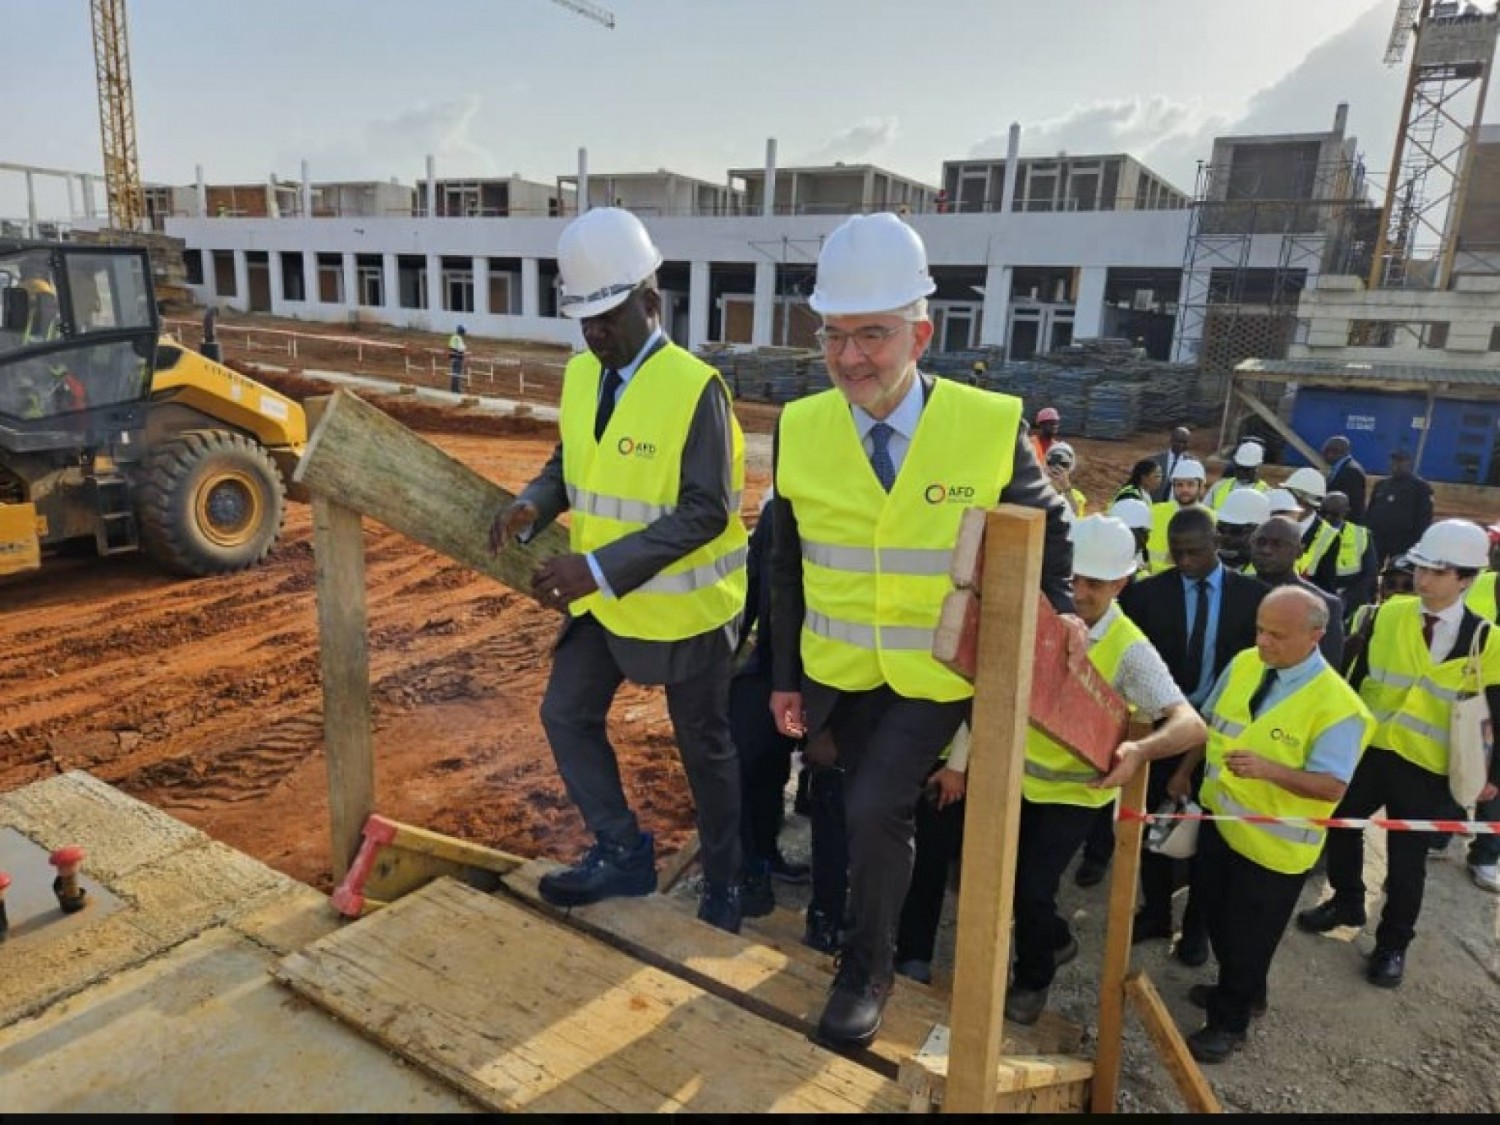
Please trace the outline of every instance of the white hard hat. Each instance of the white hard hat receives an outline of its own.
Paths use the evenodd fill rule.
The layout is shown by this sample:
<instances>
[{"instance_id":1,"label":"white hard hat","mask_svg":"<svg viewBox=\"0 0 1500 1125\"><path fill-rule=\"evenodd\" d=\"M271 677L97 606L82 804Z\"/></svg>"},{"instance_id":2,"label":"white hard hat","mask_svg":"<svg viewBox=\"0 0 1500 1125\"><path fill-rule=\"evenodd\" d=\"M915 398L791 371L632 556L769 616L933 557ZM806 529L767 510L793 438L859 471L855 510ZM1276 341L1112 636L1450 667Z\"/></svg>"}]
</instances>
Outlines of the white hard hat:
<instances>
[{"instance_id":1,"label":"white hard hat","mask_svg":"<svg viewBox=\"0 0 1500 1125\"><path fill-rule=\"evenodd\" d=\"M1483 570L1488 566L1489 548L1489 536L1481 526L1466 520L1450 519L1430 525L1416 545L1407 552L1406 557L1415 566L1436 569L1458 568Z\"/></svg>"},{"instance_id":2,"label":"white hard hat","mask_svg":"<svg viewBox=\"0 0 1500 1125\"><path fill-rule=\"evenodd\" d=\"M661 264L662 256L639 219L628 211L616 208L596 208L574 219L564 230L559 240L557 258L562 286L558 309L564 315L578 320L603 314L623 303L638 284L651 276Z\"/></svg>"},{"instance_id":3,"label":"white hard hat","mask_svg":"<svg viewBox=\"0 0 1500 1125\"><path fill-rule=\"evenodd\" d=\"M1171 481L1185 480L1206 481L1206 476L1203 464L1195 459L1183 458L1178 461L1171 474Z\"/></svg>"},{"instance_id":4,"label":"white hard hat","mask_svg":"<svg viewBox=\"0 0 1500 1125\"><path fill-rule=\"evenodd\" d=\"M1241 525L1258 525L1266 521L1272 513L1267 495L1252 487L1240 487L1232 490L1221 505L1218 514L1218 522L1222 524Z\"/></svg>"},{"instance_id":5,"label":"white hard hat","mask_svg":"<svg viewBox=\"0 0 1500 1125\"><path fill-rule=\"evenodd\" d=\"M936 285L928 271L925 247L915 231L894 214L884 212L865 216L859 214L848 219L827 237L819 254L815 287L809 301L812 310L825 316L879 313L896 311L935 291Z\"/></svg>"},{"instance_id":6,"label":"white hard hat","mask_svg":"<svg viewBox=\"0 0 1500 1125\"><path fill-rule=\"evenodd\" d=\"M1264 460L1264 448L1259 442L1246 440L1240 443L1233 454L1233 461L1237 466L1246 468L1262 466Z\"/></svg>"},{"instance_id":7,"label":"white hard hat","mask_svg":"<svg viewBox=\"0 0 1500 1125\"><path fill-rule=\"evenodd\" d=\"M1133 575L1137 568L1135 535L1123 521L1109 516L1095 514L1076 521L1068 533L1074 549L1073 570L1075 575L1102 581L1111 581Z\"/></svg>"},{"instance_id":8,"label":"white hard hat","mask_svg":"<svg viewBox=\"0 0 1500 1125\"><path fill-rule=\"evenodd\" d=\"M1046 459L1050 463L1055 459L1064 460L1071 469L1076 463L1077 457L1073 448L1068 442L1058 441L1050 445L1046 451Z\"/></svg>"},{"instance_id":9,"label":"white hard hat","mask_svg":"<svg viewBox=\"0 0 1500 1125\"><path fill-rule=\"evenodd\" d=\"M1132 497L1128 497L1117 501L1109 508L1107 515L1124 523L1133 530L1147 529L1151 527L1151 510L1149 505L1143 501Z\"/></svg>"},{"instance_id":10,"label":"white hard hat","mask_svg":"<svg viewBox=\"0 0 1500 1125\"><path fill-rule=\"evenodd\" d=\"M1317 470L1307 467L1296 469L1282 485L1288 491L1321 500L1325 498L1327 490L1324 478Z\"/></svg>"},{"instance_id":11,"label":"white hard hat","mask_svg":"<svg viewBox=\"0 0 1500 1125\"><path fill-rule=\"evenodd\" d=\"M1295 496L1285 488L1272 488L1265 495L1271 516L1286 513L1300 513L1301 505Z\"/></svg>"}]
</instances>

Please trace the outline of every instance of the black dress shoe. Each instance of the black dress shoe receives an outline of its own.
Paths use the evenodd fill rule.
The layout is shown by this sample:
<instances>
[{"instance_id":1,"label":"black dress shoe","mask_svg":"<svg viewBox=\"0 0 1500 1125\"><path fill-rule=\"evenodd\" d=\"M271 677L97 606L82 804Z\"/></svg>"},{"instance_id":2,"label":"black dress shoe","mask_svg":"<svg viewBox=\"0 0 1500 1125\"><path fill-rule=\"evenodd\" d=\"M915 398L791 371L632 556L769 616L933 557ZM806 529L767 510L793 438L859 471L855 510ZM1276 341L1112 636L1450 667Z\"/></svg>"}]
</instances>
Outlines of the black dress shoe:
<instances>
[{"instance_id":1,"label":"black dress shoe","mask_svg":"<svg viewBox=\"0 0 1500 1125\"><path fill-rule=\"evenodd\" d=\"M1366 978L1371 984L1384 988L1396 988L1402 983L1404 972L1404 951L1376 947L1370 957L1366 972Z\"/></svg>"},{"instance_id":2,"label":"black dress shoe","mask_svg":"<svg viewBox=\"0 0 1500 1125\"><path fill-rule=\"evenodd\" d=\"M791 885L805 885L811 882L811 868L809 864L789 861L778 852L769 858L769 873L774 880Z\"/></svg>"},{"instance_id":3,"label":"black dress shoe","mask_svg":"<svg viewBox=\"0 0 1500 1125\"><path fill-rule=\"evenodd\" d=\"M1079 946L1076 938L1070 935L1066 943L1053 950L1054 967L1059 968L1071 962L1076 958L1079 951Z\"/></svg>"},{"instance_id":4,"label":"black dress shoe","mask_svg":"<svg viewBox=\"0 0 1500 1125\"><path fill-rule=\"evenodd\" d=\"M657 888L657 876L654 863L654 843L651 833L642 833L633 846L622 846L601 840L589 849L578 863L571 867L542 876L539 882L539 894L550 905L558 907L582 906L614 897L653 895Z\"/></svg>"},{"instance_id":5,"label":"black dress shoe","mask_svg":"<svg viewBox=\"0 0 1500 1125\"><path fill-rule=\"evenodd\" d=\"M1190 1003L1200 1009L1206 1010L1209 1005L1209 998L1213 990L1213 986L1201 983L1191 986L1187 997ZM1267 1001L1263 999L1252 1004L1250 1011L1251 1018L1259 1018L1265 1015L1268 1008Z\"/></svg>"},{"instance_id":6,"label":"black dress shoe","mask_svg":"<svg viewBox=\"0 0 1500 1125\"><path fill-rule=\"evenodd\" d=\"M1132 944L1138 944L1147 940L1160 939L1170 940L1173 935L1171 917L1149 916L1142 910L1136 914L1132 931Z\"/></svg>"},{"instance_id":7,"label":"black dress shoe","mask_svg":"<svg viewBox=\"0 0 1500 1125\"><path fill-rule=\"evenodd\" d=\"M1209 1026L1205 1027L1187 1037L1186 1042L1190 1052L1195 1060L1204 1064L1216 1064L1224 1061L1244 1046L1247 1037L1245 1032L1234 1032Z\"/></svg>"},{"instance_id":8,"label":"black dress shoe","mask_svg":"<svg viewBox=\"0 0 1500 1125\"><path fill-rule=\"evenodd\" d=\"M805 930L802 940L805 945L824 953L835 953L841 948L842 942L840 923L825 911L810 905L807 912Z\"/></svg>"},{"instance_id":9,"label":"black dress shoe","mask_svg":"<svg viewBox=\"0 0 1500 1125\"><path fill-rule=\"evenodd\" d=\"M891 991L892 981L890 977L876 977L863 968L854 957L846 955L842 958L817 1029L817 1038L824 1043L837 1047L866 1047L875 1039L882 1021L883 1009Z\"/></svg>"},{"instance_id":10,"label":"black dress shoe","mask_svg":"<svg viewBox=\"0 0 1500 1125\"><path fill-rule=\"evenodd\" d=\"M1035 1024L1044 1010L1049 996L1049 989L1032 990L1012 987L1007 992L1004 1008L1005 1019L1024 1026L1029 1026Z\"/></svg>"},{"instance_id":11,"label":"black dress shoe","mask_svg":"<svg viewBox=\"0 0 1500 1125\"><path fill-rule=\"evenodd\" d=\"M1184 934L1173 949L1172 956L1181 963L1189 967L1199 967L1207 962L1209 955L1209 945L1207 939L1202 934Z\"/></svg>"},{"instance_id":12,"label":"black dress shoe","mask_svg":"<svg viewBox=\"0 0 1500 1125\"><path fill-rule=\"evenodd\" d=\"M729 933L738 934L741 927L743 914L740 884L712 881L705 882L697 914L698 919Z\"/></svg>"},{"instance_id":13,"label":"black dress shoe","mask_svg":"<svg viewBox=\"0 0 1500 1125\"><path fill-rule=\"evenodd\" d=\"M1102 882L1108 870L1109 860L1098 861L1085 856L1079 865L1075 873L1074 880L1077 886L1084 888L1092 887Z\"/></svg>"},{"instance_id":14,"label":"black dress shoe","mask_svg":"<svg viewBox=\"0 0 1500 1125\"><path fill-rule=\"evenodd\" d=\"M1296 923L1301 930L1314 933L1325 933L1341 926L1352 926L1361 927L1366 924L1365 910L1343 904L1336 898L1331 898L1318 906L1299 912L1296 916Z\"/></svg>"},{"instance_id":15,"label":"black dress shoe","mask_svg":"<svg viewBox=\"0 0 1500 1125\"><path fill-rule=\"evenodd\" d=\"M752 918L766 916L774 911L776 904L770 873L762 860L760 864L747 864L747 870L740 886L741 907L743 916Z\"/></svg>"}]
</instances>

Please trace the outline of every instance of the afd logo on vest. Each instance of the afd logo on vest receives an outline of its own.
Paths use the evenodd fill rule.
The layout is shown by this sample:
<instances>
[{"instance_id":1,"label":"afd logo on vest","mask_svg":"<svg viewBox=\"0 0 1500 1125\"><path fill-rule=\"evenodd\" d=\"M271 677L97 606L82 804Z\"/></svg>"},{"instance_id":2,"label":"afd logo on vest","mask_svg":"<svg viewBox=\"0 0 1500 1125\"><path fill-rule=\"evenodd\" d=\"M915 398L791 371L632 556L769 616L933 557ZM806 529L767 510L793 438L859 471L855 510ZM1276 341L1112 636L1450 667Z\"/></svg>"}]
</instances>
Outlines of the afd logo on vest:
<instances>
[{"instance_id":1,"label":"afd logo on vest","mask_svg":"<svg viewBox=\"0 0 1500 1125\"><path fill-rule=\"evenodd\" d=\"M633 457L644 460L653 460L657 454L657 447L653 442L637 441L627 436L620 438L616 446L617 452L623 457Z\"/></svg>"},{"instance_id":2,"label":"afd logo on vest","mask_svg":"<svg viewBox=\"0 0 1500 1125\"><path fill-rule=\"evenodd\" d=\"M1289 747L1298 748L1302 745L1302 740L1279 726L1270 730L1270 736L1274 741L1287 744Z\"/></svg>"},{"instance_id":3,"label":"afd logo on vest","mask_svg":"<svg viewBox=\"0 0 1500 1125\"><path fill-rule=\"evenodd\" d=\"M950 504L972 505L976 494L975 488L964 485L946 485L936 482L925 487L924 498L929 505Z\"/></svg>"}]
</instances>

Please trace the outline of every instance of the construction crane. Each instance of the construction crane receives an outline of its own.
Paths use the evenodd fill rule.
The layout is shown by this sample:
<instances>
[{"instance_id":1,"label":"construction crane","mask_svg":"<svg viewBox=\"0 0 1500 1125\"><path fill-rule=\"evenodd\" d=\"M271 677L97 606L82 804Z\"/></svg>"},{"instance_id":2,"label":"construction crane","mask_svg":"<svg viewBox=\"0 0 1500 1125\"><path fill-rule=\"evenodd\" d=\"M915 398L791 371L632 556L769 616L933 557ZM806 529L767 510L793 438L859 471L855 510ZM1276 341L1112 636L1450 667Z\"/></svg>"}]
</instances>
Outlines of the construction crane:
<instances>
[{"instance_id":1,"label":"construction crane","mask_svg":"<svg viewBox=\"0 0 1500 1125\"><path fill-rule=\"evenodd\" d=\"M145 195L139 167L129 55L126 0L90 0L105 181L110 228L135 234L143 230L146 218ZM615 26L614 13L587 0L552 0L556 4L612 30Z\"/></svg>"}]
</instances>

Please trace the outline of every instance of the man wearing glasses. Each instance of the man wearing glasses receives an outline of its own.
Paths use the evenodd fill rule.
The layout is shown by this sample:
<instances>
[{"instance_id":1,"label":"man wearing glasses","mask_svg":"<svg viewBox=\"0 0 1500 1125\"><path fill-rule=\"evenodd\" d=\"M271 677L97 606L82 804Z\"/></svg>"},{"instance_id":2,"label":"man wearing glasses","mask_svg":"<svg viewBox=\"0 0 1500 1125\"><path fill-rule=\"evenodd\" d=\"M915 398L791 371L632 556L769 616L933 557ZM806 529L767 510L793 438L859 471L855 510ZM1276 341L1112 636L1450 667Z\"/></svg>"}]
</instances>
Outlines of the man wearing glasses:
<instances>
[{"instance_id":1,"label":"man wearing glasses","mask_svg":"<svg viewBox=\"0 0 1500 1125\"><path fill-rule=\"evenodd\" d=\"M809 755L842 772L852 924L817 1034L834 1045L867 1045L877 1034L893 978L896 929L911 875L914 809L940 754L969 714L973 686L932 659L931 648L960 519L966 508L1007 502L1041 509L1048 513L1042 589L1060 613L1073 614L1067 504L1050 485L1025 433L1019 400L917 373L917 362L933 336L926 298L935 290L920 237L894 214L852 217L828 237L820 254L811 307L824 318L819 337L834 389L791 403L782 415L776 438L771 617L776 653L771 705L779 730L789 737L808 737ZM1078 657L1087 651L1087 629L1073 616Z\"/></svg>"}]
</instances>

